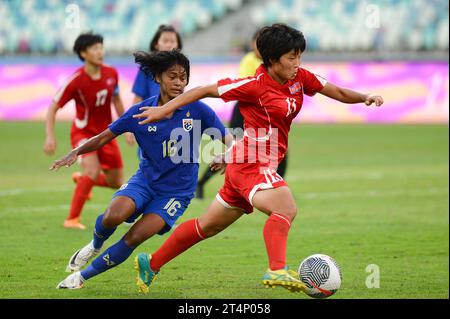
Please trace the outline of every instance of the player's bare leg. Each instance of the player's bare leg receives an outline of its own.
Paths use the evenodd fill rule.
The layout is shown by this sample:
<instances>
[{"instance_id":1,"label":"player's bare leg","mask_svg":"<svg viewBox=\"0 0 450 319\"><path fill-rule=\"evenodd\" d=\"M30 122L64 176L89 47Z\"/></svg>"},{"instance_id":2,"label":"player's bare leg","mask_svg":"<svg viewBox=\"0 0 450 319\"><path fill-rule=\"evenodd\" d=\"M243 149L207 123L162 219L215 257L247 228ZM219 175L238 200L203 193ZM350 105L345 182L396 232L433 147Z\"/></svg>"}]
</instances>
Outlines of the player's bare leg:
<instances>
[{"instance_id":1,"label":"player's bare leg","mask_svg":"<svg viewBox=\"0 0 450 319\"><path fill-rule=\"evenodd\" d=\"M80 223L80 218L82 211L84 205L88 198L91 191L100 172L100 164L96 153L92 153L80 159L80 165L82 169L82 176L78 178L76 186L72 200L69 215L66 219L64 223L64 227L68 228L72 228L85 229L86 227Z\"/></svg>"},{"instance_id":2,"label":"player's bare leg","mask_svg":"<svg viewBox=\"0 0 450 319\"><path fill-rule=\"evenodd\" d=\"M162 230L166 223L159 215L150 213L151 214L144 214L128 231L125 235L124 238L125 241L129 246L136 247Z\"/></svg>"},{"instance_id":3,"label":"player's bare leg","mask_svg":"<svg viewBox=\"0 0 450 319\"><path fill-rule=\"evenodd\" d=\"M108 187L115 189L116 189L120 188L123 184L123 169L119 168L121 169L113 169L103 170L104 176ZM123 224L129 227L131 227L134 223L134 221L124 221Z\"/></svg>"},{"instance_id":4,"label":"player's bare leg","mask_svg":"<svg viewBox=\"0 0 450 319\"><path fill-rule=\"evenodd\" d=\"M119 169L113 169L103 170L106 180L108 187L115 189L116 189L120 188L123 183L123 169L121 168Z\"/></svg>"},{"instance_id":5,"label":"player's bare leg","mask_svg":"<svg viewBox=\"0 0 450 319\"><path fill-rule=\"evenodd\" d=\"M97 219L94 232L94 240L90 242L82 248L76 251L69 260L66 270L68 272L73 272L78 271L88 263L92 259L100 253L104 242L112 235L118 225L130 217L135 211L135 204L133 200L124 196L116 196L111 202L105 213L100 215Z\"/></svg>"},{"instance_id":6,"label":"player's bare leg","mask_svg":"<svg viewBox=\"0 0 450 319\"><path fill-rule=\"evenodd\" d=\"M305 291L306 287L300 280L296 272L288 270L286 264L286 244L291 223L294 219L297 213L296 205L289 187L283 186L278 188L257 191L251 200L254 207L265 213L269 216L264 228L264 238L269 260L269 268L263 277L263 284L267 287L281 286L293 292Z\"/></svg>"},{"instance_id":7,"label":"player's bare leg","mask_svg":"<svg viewBox=\"0 0 450 319\"><path fill-rule=\"evenodd\" d=\"M100 162L96 153L95 152L90 154L86 154L85 156L81 157L80 162L79 162L82 169L82 175L87 176L93 180L96 180L101 171L101 166Z\"/></svg>"},{"instance_id":8,"label":"player's bare leg","mask_svg":"<svg viewBox=\"0 0 450 319\"><path fill-rule=\"evenodd\" d=\"M199 225L207 238L211 237L217 234L225 229L232 224L238 219L245 213L243 209L237 208L232 208L226 207L222 204L215 198L208 208L206 213L202 215L198 218Z\"/></svg>"},{"instance_id":9,"label":"player's bare leg","mask_svg":"<svg viewBox=\"0 0 450 319\"><path fill-rule=\"evenodd\" d=\"M282 215L288 219L289 221L293 221L297 214L297 207L292 194L288 186L284 186L265 190L259 190L253 195L252 202L253 206L262 212L270 216L271 214L275 212Z\"/></svg>"}]
</instances>

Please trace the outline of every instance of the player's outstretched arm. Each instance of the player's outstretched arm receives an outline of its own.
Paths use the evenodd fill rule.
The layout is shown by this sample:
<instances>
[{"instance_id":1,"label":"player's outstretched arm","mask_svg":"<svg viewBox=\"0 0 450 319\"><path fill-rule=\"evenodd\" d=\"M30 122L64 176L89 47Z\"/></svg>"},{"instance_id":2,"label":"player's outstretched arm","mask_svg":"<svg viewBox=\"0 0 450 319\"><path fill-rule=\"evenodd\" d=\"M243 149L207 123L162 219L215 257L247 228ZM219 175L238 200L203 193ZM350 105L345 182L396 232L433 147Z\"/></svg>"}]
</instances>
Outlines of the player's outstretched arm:
<instances>
[{"instance_id":1,"label":"player's outstretched arm","mask_svg":"<svg viewBox=\"0 0 450 319\"><path fill-rule=\"evenodd\" d=\"M47 112L46 119L46 127L45 125L46 133L46 137L43 149L45 154L48 155L53 155L56 149L56 140L54 132L55 121L56 119L56 114L59 108L55 102L53 102Z\"/></svg>"},{"instance_id":2,"label":"player's outstretched arm","mask_svg":"<svg viewBox=\"0 0 450 319\"><path fill-rule=\"evenodd\" d=\"M67 155L62 158L55 161L49 169L52 170L57 170L61 167L65 166L68 167L72 165L76 161L78 156L87 153L94 151L100 148L107 143L116 137L116 136L109 128L101 133L89 139L83 144L72 150Z\"/></svg>"},{"instance_id":3,"label":"player's outstretched arm","mask_svg":"<svg viewBox=\"0 0 450 319\"><path fill-rule=\"evenodd\" d=\"M328 82L324 87L319 93L320 93L326 96L344 103L352 104L353 103L364 103L368 106L374 104L378 107L382 105L384 101L382 97L378 95L367 94L363 94L352 90L340 87Z\"/></svg>"},{"instance_id":4,"label":"player's outstretched arm","mask_svg":"<svg viewBox=\"0 0 450 319\"><path fill-rule=\"evenodd\" d=\"M217 84L210 85L197 87L183 93L170 101L161 107L146 107L146 106L139 108L142 112L139 114L133 115L134 118L145 119L139 122L139 124L145 124L158 121L165 118L170 114L184 105L188 104L206 97L219 97L218 89L217 88Z\"/></svg>"}]
</instances>

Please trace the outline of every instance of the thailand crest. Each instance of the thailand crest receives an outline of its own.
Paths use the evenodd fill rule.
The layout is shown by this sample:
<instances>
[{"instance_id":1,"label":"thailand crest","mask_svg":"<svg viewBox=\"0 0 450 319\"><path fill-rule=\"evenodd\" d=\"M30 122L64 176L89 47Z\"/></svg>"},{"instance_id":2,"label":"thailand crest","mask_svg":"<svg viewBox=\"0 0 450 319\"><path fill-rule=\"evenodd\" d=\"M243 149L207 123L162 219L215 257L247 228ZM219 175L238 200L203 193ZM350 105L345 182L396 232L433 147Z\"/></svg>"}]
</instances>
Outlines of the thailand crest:
<instances>
[{"instance_id":1,"label":"thailand crest","mask_svg":"<svg viewBox=\"0 0 450 319\"><path fill-rule=\"evenodd\" d=\"M182 120L183 128L186 132L187 132L191 131L193 127L193 119L191 118L186 118L188 119L184 119Z\"/></svg>"}]
</instances>

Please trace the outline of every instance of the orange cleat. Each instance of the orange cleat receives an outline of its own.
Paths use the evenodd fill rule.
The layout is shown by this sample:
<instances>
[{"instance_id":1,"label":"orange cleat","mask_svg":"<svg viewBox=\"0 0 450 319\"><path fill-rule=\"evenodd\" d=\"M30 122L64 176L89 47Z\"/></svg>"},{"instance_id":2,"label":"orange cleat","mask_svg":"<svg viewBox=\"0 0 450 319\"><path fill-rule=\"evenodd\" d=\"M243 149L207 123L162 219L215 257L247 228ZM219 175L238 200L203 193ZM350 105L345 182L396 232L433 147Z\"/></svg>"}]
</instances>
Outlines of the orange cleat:
<instances>
[{"instance_id":1,"label":"orange cleat","mask_svg":"<svg viewBox=\"0 0 450 319\"><path fill-rule=\"evenodd\" d=\"M72 175L72 179L75 184L78 182L79 178L81 178L83 176L81 172L74 172ZM92 196L92 190L88 195L87 200L91 200Z\"/></svg>"},{"instance_id":2,"label":"orange cleat","mask_svg":"<svg viewBox=\"0 0 450 319\"><path fill-rule=\"evenodd\" d=\"M64 222L64 227L67 228L72 228L84 230L85 228L86 230L86 226L80 223L78 218L73 218L75 219L66 219Z\"/></svg>"}]
</instances>

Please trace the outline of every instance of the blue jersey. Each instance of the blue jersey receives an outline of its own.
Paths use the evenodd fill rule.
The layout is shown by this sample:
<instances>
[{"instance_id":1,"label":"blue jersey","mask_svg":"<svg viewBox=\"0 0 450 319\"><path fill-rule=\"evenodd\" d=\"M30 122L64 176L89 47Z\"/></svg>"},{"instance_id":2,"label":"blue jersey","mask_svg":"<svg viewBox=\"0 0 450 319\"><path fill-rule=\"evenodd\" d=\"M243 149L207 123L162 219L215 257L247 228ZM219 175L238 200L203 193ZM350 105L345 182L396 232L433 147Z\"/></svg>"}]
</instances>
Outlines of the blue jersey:
<instances>
[{"instance_id":1,"label":"blue jersey","mask_svg":"<svg viewBox=\"0 0 450 319\"><path fill-rule=\"evenodd\" d=\"M148 76L142 71L139 69L134 82L133 86L132 91L135 95L141 97L143 101L149 98L160 94L160 86L152 77Z\"/></svg>"},{"instance_id":2,"label":"blue jersey","mask_svg":"<svg viewBox=\"0 0 450 319\"><path fill-rule=\"evenodd\" d=\"M137 142L142 151L142 156L137 174L141 174L149 185L160 195L175 194L189 196L194 194L197 182L198 172L199 149L203 132L209 135L214 139L222 139L225 135L225 128L213 110L205 104L199 101L186 105L175 111L171 118L165 119L158 122L142 125L138 124L139 120L131 117L142 112L138 109L143 106L157 106L159 95L143 101L133 106L117 120L109 125L109 129L116 135L126 132L130 132L134 134Z\"/></svg>"}]
</instances>

